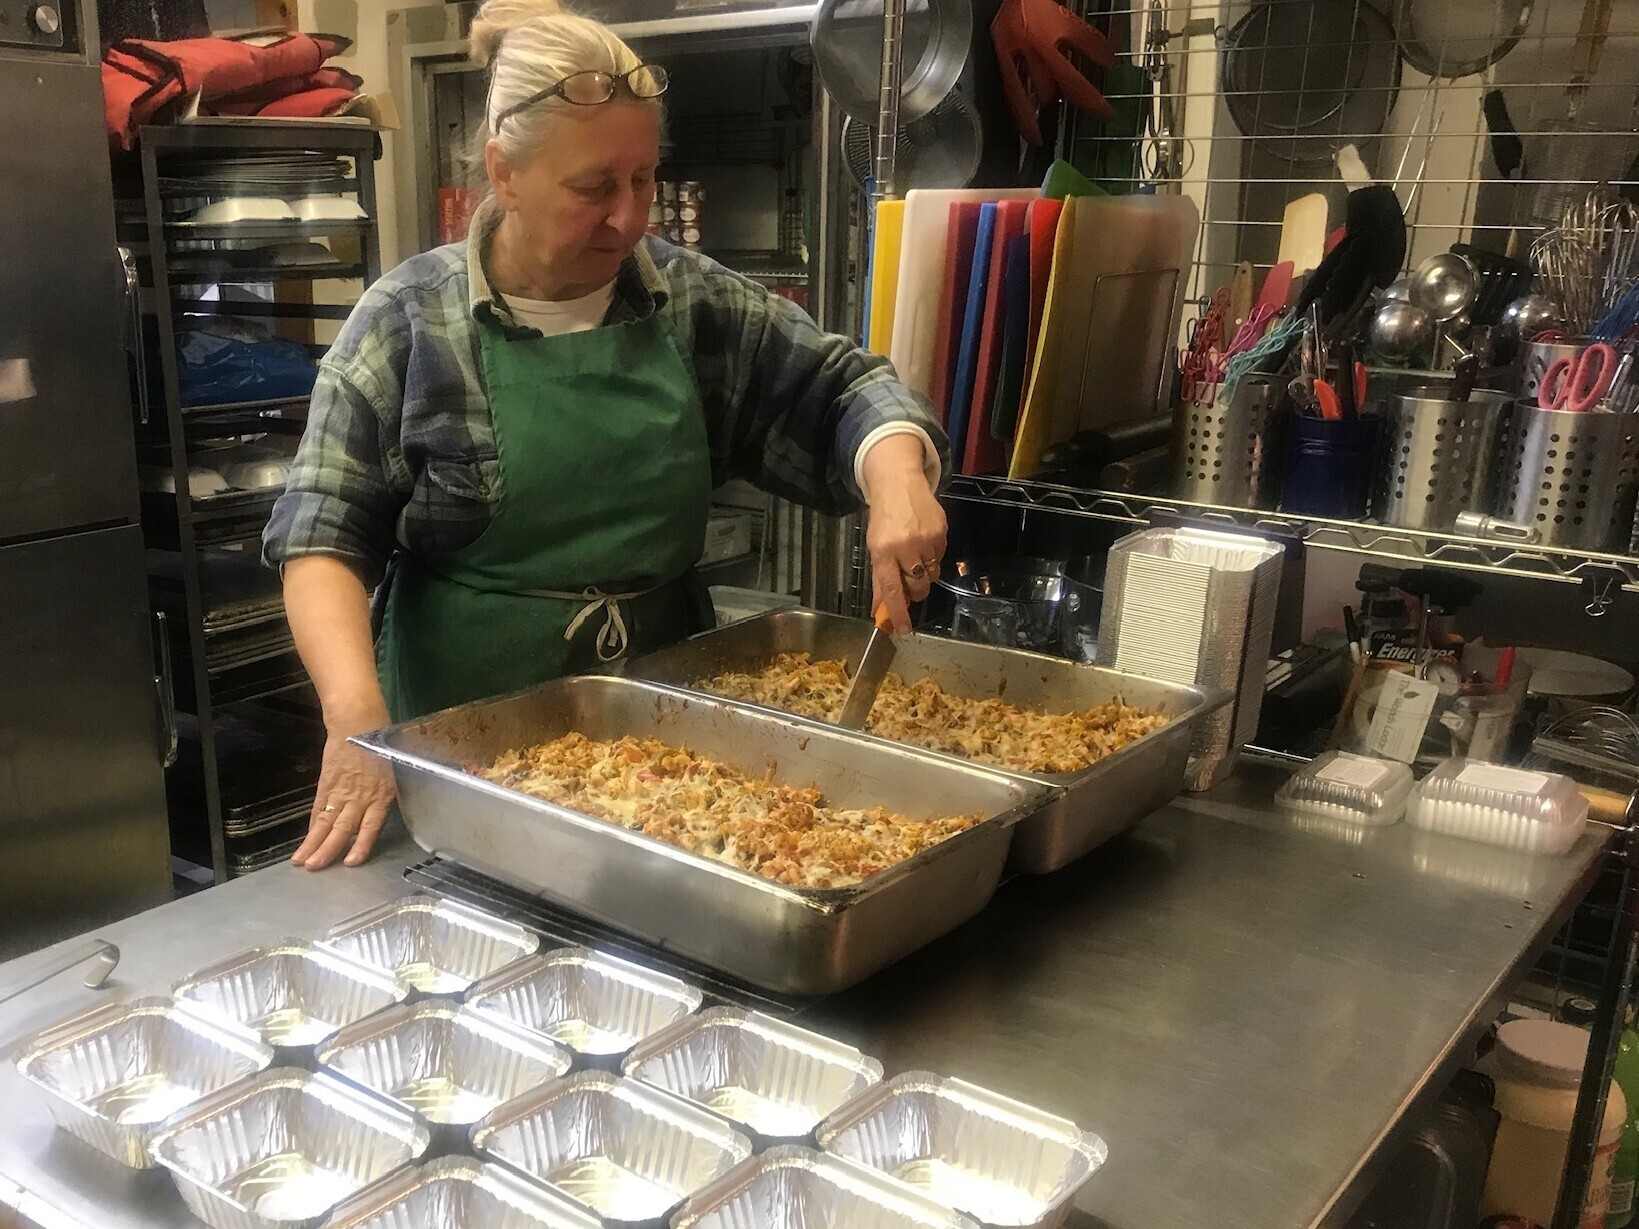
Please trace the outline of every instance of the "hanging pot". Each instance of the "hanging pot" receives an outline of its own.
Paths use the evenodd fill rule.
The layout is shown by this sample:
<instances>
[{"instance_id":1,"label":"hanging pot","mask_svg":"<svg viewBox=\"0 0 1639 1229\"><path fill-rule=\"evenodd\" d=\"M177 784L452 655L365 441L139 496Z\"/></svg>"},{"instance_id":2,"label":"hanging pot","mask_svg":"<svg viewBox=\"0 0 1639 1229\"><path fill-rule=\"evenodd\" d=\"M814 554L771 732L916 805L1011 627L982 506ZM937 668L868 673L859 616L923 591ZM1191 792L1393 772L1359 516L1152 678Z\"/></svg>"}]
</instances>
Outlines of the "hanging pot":
<instances>
[{"instance_id":1,"label":"hanging pot","mask_svg":"<svg viewBox=\"0 0 1639 1229\"><path fill-rule=\"evenodd\" d=\"M823 86L838 106L857 124L877 124L883 48L883 6L880 0L823 0L810 30L810 45ZM967 62L973 39L973 13L971 0L905 0L902 52L903 67L899 121L902 126L930 115L951 94Z\"/></svg>"}]
</instances>

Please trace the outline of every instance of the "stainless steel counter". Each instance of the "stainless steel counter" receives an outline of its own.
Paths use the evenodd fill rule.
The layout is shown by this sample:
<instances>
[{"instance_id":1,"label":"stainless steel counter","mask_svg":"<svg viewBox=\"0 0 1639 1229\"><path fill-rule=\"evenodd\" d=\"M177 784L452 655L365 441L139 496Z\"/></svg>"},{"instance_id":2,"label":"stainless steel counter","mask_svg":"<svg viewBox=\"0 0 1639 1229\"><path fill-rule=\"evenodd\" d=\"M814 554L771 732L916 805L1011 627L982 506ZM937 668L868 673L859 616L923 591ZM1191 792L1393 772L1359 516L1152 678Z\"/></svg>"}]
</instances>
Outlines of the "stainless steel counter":
<instances>
[{"instance_id":1,"label":"stainless steel counter","mask_svg":"<svg viewBox=\"0 0 1639 1229\"><path fill-rule=\"evenodd\" d=\"M1357 1199L1373 1158L1407 1108L1435 1089L1593 879L1604 835L1588 834L1569 857L1537 861L1396 826L1354 842L1298 830L1266 805L1276 776L1248 769L1211 795L1178 801L1146 820L1133 837L1047 879L1014 879L983 914L947 938L847 993L810 1008L804 1019L881 1057L890 1072L917 1067L958 1075L1071 1117L1109 1140L1110 1162L1080 1196L1072 1225L1132 1229L1283 1229L1335 1223ZM0 1043L108 997L153 993L206 960L282 933L314 935L339 918L405 890L397 872L413 851L401 838L365 868L312 874L280 867L98 930L125 952L116 976L100 994L62 977L0 1008ZM157 1229L192 1223L161 1174L128 1175L55 1130L34 1091L8 1066L0 1070L0 1198L48 1228Z\"/></svg>"}]
</instances>

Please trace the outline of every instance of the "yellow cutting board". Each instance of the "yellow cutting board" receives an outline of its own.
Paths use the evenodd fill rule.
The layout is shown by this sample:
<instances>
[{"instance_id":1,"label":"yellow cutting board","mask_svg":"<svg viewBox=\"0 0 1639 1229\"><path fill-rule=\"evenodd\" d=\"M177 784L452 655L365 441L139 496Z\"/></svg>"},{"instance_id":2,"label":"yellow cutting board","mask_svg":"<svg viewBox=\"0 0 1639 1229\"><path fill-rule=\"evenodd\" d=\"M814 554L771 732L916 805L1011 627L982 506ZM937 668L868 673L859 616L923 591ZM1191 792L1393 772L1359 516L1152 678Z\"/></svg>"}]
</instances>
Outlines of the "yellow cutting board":
<instances>
[{"instance_id":1,"label":"yellow cutting board","mask_svg":"<svg viewBox=\"0 0 1639 1229\"><path fill-rule=\"evenodd\" d=\"M1166 194L1075 198L1067 203L1058 228L1041 333L1010 465L1010 476L1023 479L1038 471L1042 452L1085 429L1104 427L1167 410L1162 400L1170 375L1184 293L1199 230L1199 215L1190 199Z\"/></svg>"},{"instance_id":2,"label":"yellow cutting board","mask_svg":"<svg viewBox=\"0 0 1639 1229\"><path fill-rule=\"evenodd\" d=\"M871 271L871 315L867 332L867 349L884 356L888 354L892 336L901 254L901 242L906 203L900 199L878 202L875 219Z\"/></svg>"}]
</instances>

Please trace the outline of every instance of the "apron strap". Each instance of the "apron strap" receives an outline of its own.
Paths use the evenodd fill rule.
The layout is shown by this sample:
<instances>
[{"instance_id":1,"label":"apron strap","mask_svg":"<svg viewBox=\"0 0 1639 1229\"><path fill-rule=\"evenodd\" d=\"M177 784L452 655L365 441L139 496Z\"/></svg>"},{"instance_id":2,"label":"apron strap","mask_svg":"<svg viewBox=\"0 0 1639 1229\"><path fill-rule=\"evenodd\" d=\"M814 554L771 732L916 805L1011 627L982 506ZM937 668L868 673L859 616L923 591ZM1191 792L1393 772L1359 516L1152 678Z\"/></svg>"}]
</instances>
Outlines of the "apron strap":
<instances>
[{"instance_id":1,"label":"apron strap","mask_svg":"<svg viewBox=\"0 0 1639 1229\"><path fill-rule=\"evenodd\" d=\"M547 590L523 590L526 595L568 601L582 601L584 605L567 627L563 637L566 642L571 642L584 625L600 610L604 612L605 620L598 633L596 644L598 659L605 663L617 661L626 653L629 640L628 630L620 606L622 601L631 601L643 596L642 592L609 594L594 586L589 586L577 593Z\"/></svg>"}]
</instances>

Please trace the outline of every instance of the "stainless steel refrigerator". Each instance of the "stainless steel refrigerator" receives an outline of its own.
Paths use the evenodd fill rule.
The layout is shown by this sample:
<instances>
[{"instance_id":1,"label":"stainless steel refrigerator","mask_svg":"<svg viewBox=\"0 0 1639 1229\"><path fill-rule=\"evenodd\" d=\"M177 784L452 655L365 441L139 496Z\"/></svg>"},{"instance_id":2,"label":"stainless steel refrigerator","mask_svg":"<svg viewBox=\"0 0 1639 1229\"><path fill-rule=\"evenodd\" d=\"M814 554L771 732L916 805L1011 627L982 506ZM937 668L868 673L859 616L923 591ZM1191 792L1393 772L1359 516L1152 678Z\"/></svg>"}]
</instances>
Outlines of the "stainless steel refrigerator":
<instances>
[{"instance_id":1,"label":"stainless steel refrigerator","mask_svg":"<svg viewBox=\"0 0 1639 1229\"><path fill-rule=\"evenodd\" d=\"M162 759L162 681L156 678L138 507L134 441L123 338L128 304L116 241L93 5L60 8L34 0L0 0L0 372L0 958L168 899L171 884Z\"/></svg>"}]
</instances>

